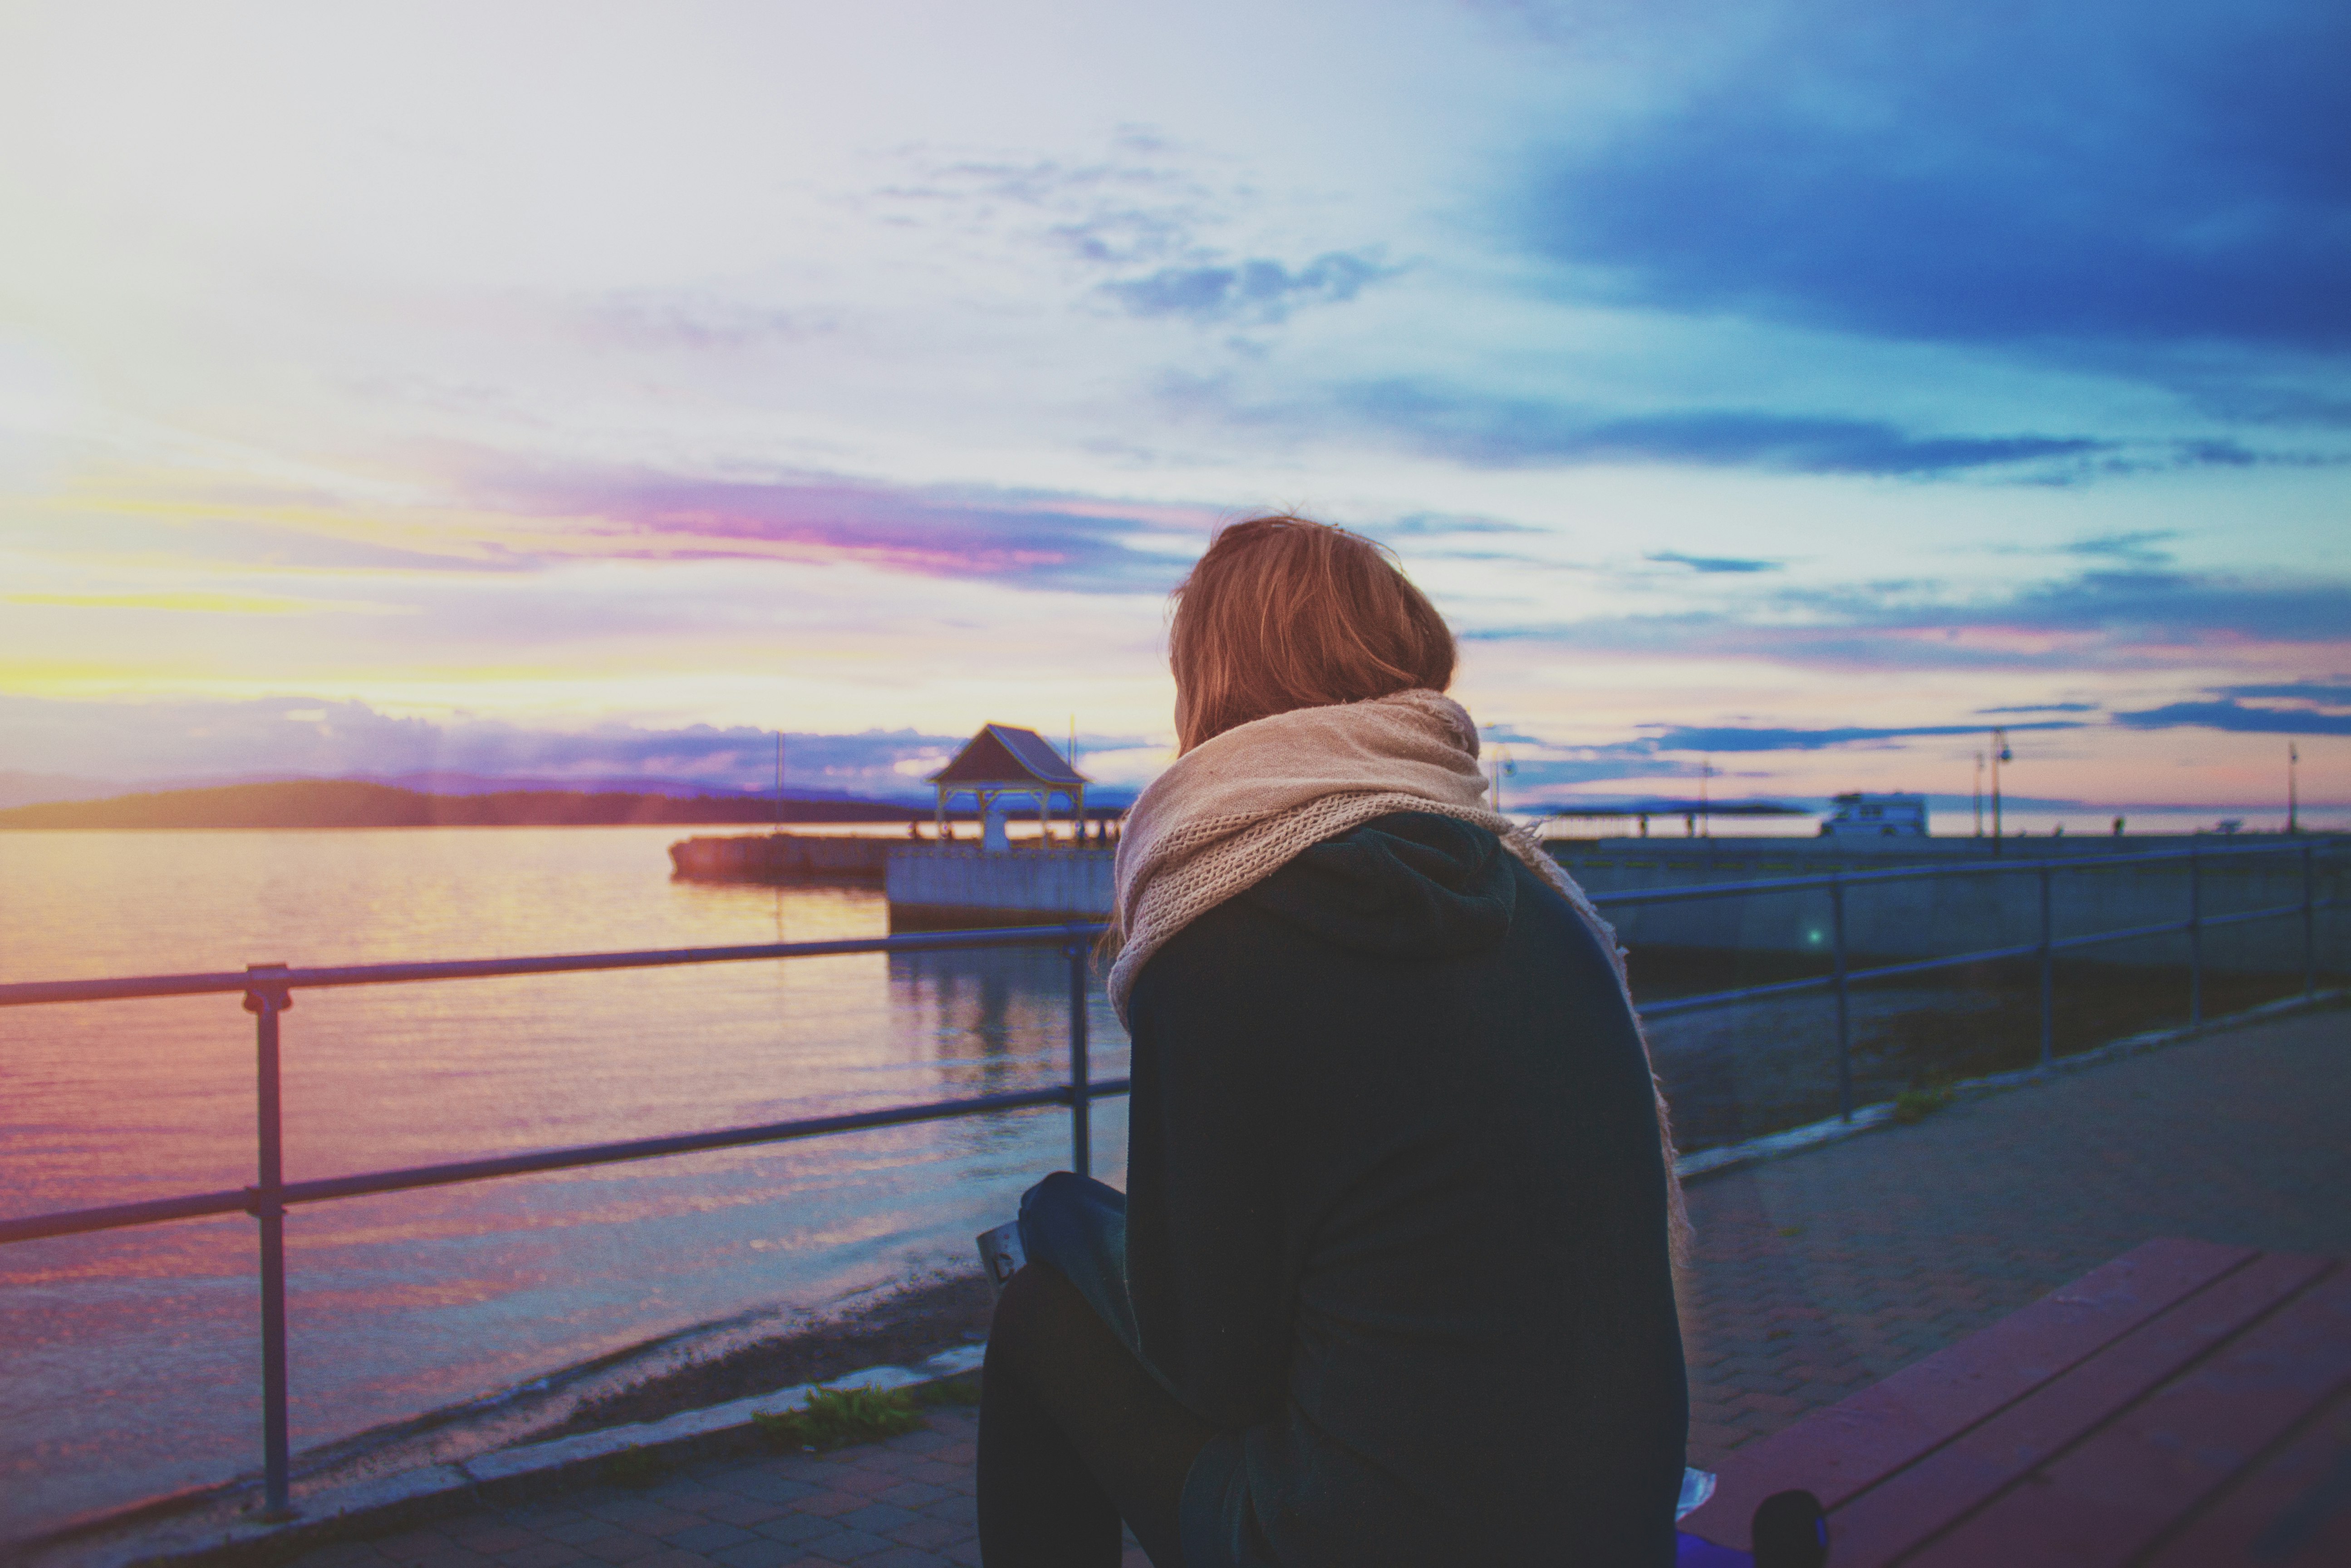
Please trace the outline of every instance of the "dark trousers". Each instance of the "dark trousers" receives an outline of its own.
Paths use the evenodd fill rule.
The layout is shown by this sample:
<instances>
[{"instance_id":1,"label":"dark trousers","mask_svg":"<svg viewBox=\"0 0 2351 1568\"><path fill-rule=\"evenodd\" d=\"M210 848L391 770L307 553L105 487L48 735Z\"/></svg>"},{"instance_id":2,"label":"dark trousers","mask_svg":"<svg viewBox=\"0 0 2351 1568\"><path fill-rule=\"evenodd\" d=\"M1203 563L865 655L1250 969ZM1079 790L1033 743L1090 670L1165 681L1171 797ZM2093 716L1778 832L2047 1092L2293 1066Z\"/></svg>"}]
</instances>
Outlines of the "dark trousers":
<instances>
[{"instance_id":1,"label":"dark trousers","mask_svg":"<svg viewBox=\"0 0 2351 1568\"><path fill-rule=\"evenodd\" d=\"M1118 1195L1071 1176L1056 1176L1023 1200L1023 1226L1031 1260L1008 1281L996 1309L984 1367L977 1469L980 1542L985 1568L1117 1568L1123 1520L1157 1568L1183 1568L1178 1516L1186 1476L1214 1429L1175 1400L1066 1271L1074 1269L1114 1312L1123 1304L1123 1259L1097 1255L1123 1248L1123 1213L1113 1219L1106 1205ZM1056 1198L1086 1206L1076 1224L1056 1225L1077 1211Z\"/></svg>"}]
</instances>

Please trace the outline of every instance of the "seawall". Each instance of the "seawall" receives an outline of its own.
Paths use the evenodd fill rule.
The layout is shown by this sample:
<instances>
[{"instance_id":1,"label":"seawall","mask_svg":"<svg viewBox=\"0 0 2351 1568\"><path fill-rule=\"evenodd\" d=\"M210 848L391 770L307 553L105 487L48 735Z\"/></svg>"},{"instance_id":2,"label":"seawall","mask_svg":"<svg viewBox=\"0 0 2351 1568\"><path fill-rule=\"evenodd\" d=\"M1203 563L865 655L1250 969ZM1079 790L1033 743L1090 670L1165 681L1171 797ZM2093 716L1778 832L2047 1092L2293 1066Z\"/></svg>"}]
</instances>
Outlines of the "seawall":
<instances>
[{"instance_id":1,"label":"seawall","mask_svg":"<svg viewBox=\"0 0 2351 1568\"><path fill-rule=\"evenodd\" d=\"M887 857L885 881L893 930L958 929L1107 918L1112 907L1114 851L1107 849L1024 849L994 852L966 845L914 845L893 843Z\"/></svg>"},{"instance_id":2,"label":"seawall","mask_svg":"<svg viewBox=\"0 0 2351 1568\"><path fill-rule=\"evenodd\" d=\"M669 852L676 876L691 880L773 882L800 879L883 882L887 853L908 847L906 840L879 837L770 834L693 837L672 845Z\"/></svg>"}]
</instances>

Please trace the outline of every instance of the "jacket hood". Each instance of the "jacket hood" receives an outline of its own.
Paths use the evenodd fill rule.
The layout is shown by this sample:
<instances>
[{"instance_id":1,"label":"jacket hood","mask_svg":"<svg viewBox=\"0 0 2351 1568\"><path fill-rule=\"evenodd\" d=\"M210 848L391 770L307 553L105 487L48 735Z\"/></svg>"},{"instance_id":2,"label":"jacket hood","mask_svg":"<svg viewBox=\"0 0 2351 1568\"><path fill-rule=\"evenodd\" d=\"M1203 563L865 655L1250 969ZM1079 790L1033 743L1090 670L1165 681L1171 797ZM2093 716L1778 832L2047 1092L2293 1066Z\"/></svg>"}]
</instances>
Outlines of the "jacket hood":
<instances>
[{"instance_id":1,"label":"jacket hood","mask_svg":"<svg viewBox=\"0 0 2351 1568\"><path fill-rule=\"evenodd\" d=\"M1494 831L1434 812L1402 812L1382 817L1311 847L1239 896L1334 945L1399 959L1459 957L1491 948L1503 942L1510 924L1517 892L1511 859Z\"/></svg>"}]
</instances>

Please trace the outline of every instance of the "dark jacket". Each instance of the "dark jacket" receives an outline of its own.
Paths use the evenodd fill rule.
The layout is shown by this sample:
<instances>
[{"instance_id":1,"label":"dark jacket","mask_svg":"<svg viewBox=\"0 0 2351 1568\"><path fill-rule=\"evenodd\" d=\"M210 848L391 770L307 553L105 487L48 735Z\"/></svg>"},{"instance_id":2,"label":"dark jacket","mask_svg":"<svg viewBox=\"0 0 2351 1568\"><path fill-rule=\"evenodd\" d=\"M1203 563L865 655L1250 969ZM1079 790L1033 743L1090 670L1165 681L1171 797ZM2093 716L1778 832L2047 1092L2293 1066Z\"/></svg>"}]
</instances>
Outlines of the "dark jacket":
<instances>
[{"instance_id":1,"label":"dark jacket","mask_svg":"<svg viewBox=\"0 0 2351 1568\"><path fill-rule=\"evenodd\" d=\"M1387 816L1309 850L1276 875L1196 919L1149 960L1131 995L1134 1080L1125 1247L1134 1318L1144 1355L1182 1401L1221 1430L1191 1469L1182 1502L1186 1568L1669 1564L1687 1427L1687 1389L1668 1263L1667 1184L1646 1062L1606 952L1565 901L1483 830L1429 813Z\"/></svg>"}]
</instances>

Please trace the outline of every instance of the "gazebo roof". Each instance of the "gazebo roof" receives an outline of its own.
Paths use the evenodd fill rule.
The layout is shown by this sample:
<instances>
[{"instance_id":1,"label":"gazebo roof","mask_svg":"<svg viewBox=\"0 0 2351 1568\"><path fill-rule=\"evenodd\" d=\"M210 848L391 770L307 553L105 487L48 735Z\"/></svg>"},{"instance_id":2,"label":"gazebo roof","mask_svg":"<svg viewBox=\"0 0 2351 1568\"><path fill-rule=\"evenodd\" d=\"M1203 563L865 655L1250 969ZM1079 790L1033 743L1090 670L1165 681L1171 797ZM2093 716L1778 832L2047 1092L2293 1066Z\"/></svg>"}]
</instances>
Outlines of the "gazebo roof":
<instances>
[{"instance_id":1,"label":"gazebo roof","mask_svg":"<svg viewBox=\"0 0 2351 1568\"><path fill-rule=\"evenodd\" d=\"M1077 786L1088 783L1041 736L1030 729L990 723L983 727L946 767L929 779L936 785L1032 785Z\"/></svg>"}]
</instances>

